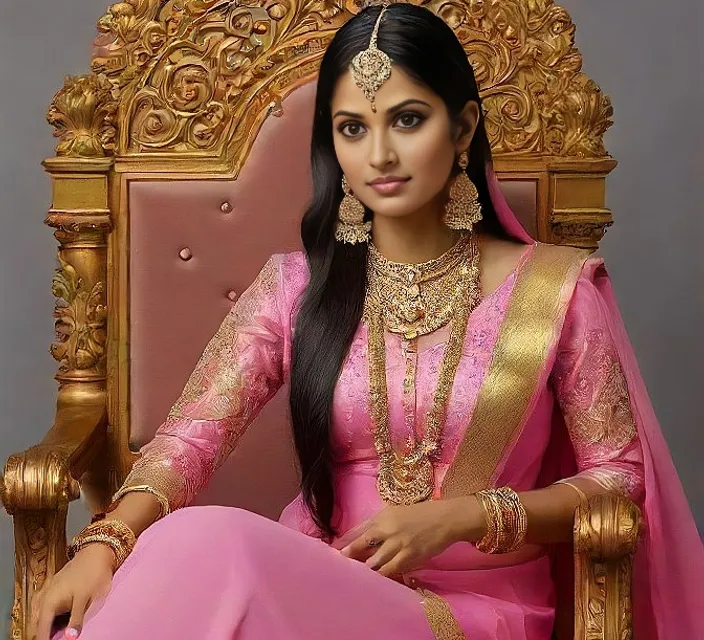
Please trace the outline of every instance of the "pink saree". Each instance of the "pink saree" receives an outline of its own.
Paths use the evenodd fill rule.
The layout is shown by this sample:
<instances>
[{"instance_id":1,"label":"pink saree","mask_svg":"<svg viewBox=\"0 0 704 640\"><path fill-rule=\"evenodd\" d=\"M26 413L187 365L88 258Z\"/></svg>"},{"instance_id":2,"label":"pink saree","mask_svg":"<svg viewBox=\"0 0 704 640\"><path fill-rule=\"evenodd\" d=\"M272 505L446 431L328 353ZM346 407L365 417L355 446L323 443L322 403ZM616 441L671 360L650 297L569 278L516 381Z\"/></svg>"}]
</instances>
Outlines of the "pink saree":
<instances>
[{"instance_id":1,"label":"pink saree","mask_svg":"<svg viewBox=\"0 0 704 640\"><path fill-rule=\"evenodd\" d=\"M142 449L142 455L118 495L147 488L165 496L173 512L142 533L135 550L115 576L109 596L89 609L81 637L87 640L200 637L215 640L351 640L365 637L403 640L462 639L549 640L554 626L555 590L549 549L532 544L500 557L482 554L470 543L457 543L400 582L385 578L335 550L341 543L324 543L300 497L286 507L278 523L232 507L188 507L264 405L285 382L290 371L291 335L296 305L309 277L303 253L275 254L227 316L155 439ZM638 501L646 514L647 530L637 556L634 598L636 636L639 640L704 639L704 552L628 342L602 262L578 250L532 243L508 208L491 173L492 196L505 229L528 246L516 270L472 312L452 393L436 477L439 499L504 484L524 492L572 475L592 478L607 491L621 491ZM375 487L377 463L367 403L369 385L365 325L360 324L341 374L334 397L332 430L338 526L342 536L384 508ZM419 431L432 399L445 338L442 330L424 338L417 353L417 386L413 418ZM391 436L402 442L408 429L401 389L405 365L398 336L386 335Z\"/></svg>"}]
</instances>

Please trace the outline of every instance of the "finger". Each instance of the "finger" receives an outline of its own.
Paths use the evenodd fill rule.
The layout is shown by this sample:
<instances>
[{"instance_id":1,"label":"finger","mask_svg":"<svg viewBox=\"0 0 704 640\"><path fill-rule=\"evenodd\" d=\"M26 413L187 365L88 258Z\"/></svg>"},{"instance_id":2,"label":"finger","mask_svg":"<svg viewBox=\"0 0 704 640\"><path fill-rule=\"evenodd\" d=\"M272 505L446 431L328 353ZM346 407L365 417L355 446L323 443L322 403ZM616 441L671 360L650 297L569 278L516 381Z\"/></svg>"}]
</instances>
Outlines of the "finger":
<instances>
[{"instance_id":1,"label":"finger","mask_svg":"<svg viewBox=\"0 0 704 640\"><path fill-rule=\"evenodd\" d=\"M345 548L360 536L366 533L369 528L374 524L373 518L368 518L345 533L332 543L332 547L338 550L341 550Z\"/></svg>"},{"instance_id":2,"label":"finger","mask_svg":"<svg viewBox=\"0 0 704 640\"><path fill-rule=\"evenodd\" d=\"M63 599L59 599L47 597L42 604L37 623L36 640L49 640L52 623L57 614L64 613L69 611L69 602L63 601Z\"/></svg>"},{"instance_id":3,"label":"finger","mask_svg":"<svg viewBox=\"0 0 704 640\"><path fill-rule=\"evenodd\" d=\"M377 572L385 577L389 577L402 574L410 571L413 569L412 560L412 556L402 551L394 556L392 559L379 568Z\"/></svg>"},{"instance_id":4,"label":"finger","mask_svg":"<svg viewBox=\"0 0 704 640\"><path fill-rule=\"evenodd\" d=\"M71 609L71 615L65 634L66 638L74 639L78 637L82 629L84 617L89 603L89 596L85 595L76 595L74 597Z\"/></svg>"},{"instance_id":5,"label":"finger","mask_svg":"<svg viewBox=\"0 0 704 640\"><path fill-rule=\"evenodd\" d=\"M365 533L357 538L346 547L341 550L342 554L350 558L363 561L367 559L371 553L373 553L382 540L378 535L375 535L374 530L370 529Z\"/></svg>"},{"instance_id":6,"label":"finger","mask_svg":"<svg viewBox=\"0 0 704 640\"><path fill-rule=\"evenodd\" d=\"M366 563L371 569L376 570L378 569L390 561L398 554L401 549L400 543L393 541L386 541L372 556L367 559Z\"/></svg>"}]
</instances>

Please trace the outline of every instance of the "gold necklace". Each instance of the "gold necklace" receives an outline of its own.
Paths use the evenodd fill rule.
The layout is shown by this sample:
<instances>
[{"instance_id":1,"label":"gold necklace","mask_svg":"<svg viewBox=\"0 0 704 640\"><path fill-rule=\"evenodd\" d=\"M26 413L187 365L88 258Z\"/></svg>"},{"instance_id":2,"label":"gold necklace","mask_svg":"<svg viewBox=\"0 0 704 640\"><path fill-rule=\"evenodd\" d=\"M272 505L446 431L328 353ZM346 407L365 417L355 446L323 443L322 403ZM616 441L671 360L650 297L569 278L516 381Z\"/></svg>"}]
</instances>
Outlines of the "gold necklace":
<instances>
[{"instance_id":1,"label":"gold necklace","mask_svg":"<svg viewBox=\"0 0 704 640\"><path fill-rule=\"evenodd\" d=\"M470 245L473 241L471 234L465 234L448 251L438 258L419 264L408 264L392 262L383 257L374 245L370 243L367 273L368 282L365 303L365 317L381 312L387 330L394 333L402 333L407 340L432 332L448 323L453 315L458 289L463 291L472 252Z\"/></svg>"},{"instance_id":2,"label":"gold necklace","mask_svg":"<svg viewBox=\"0 0 704 640\"><path fill-rule=\"evenodd\" d=\"M378 295L372 297L367 314L370 386L370 410L374 431L374 442L380 461L377 488L382 499L391 504L411 504L431 498L434 490L434 478L433 457L437 450L445 421L448 401L460 359L470 314L480 300L479 275L479 253L476 237L471 235L462 243L463 251L461 259L451 261L452 267L443 270L444 280L455 283L454 290L448 290L448 285L435 285L443 288L448 296L443 302L442 309L450 302L452 311L447 321L452 321L451 332L445 348L432 406L427 415L423 440L413 439L408 453L399 453L393 449L389 427L388 392L386 378L386 360L384 332L388 317ZM423 328L433 326L438 322L433 317L435 310L429 307L426 302ZM380 273L379 292L383 291L384 272ZM429 263L415 266L423 272ZM445 264L446 254L432 263L441 261ZM391 317L398 317L395 310ZM427 278L420 281L433 282ZM426 300L420 291L420 298Z\"/></svg>"}]
</instances>

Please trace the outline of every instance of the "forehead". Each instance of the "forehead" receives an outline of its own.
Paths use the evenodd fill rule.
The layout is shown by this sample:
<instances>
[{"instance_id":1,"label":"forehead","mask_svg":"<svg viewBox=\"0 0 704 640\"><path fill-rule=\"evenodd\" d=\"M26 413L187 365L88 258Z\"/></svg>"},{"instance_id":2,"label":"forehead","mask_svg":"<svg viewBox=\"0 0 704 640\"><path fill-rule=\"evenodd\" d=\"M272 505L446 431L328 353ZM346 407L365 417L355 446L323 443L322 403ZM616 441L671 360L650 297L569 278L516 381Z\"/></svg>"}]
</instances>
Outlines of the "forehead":
<instances>
[{"instance_id":1,"label":"forehead","mask_svg":"<svg viewBox=\"0 0 704 640\"><path fill-rule=\"evenodd\" d=\"M347 71L339 77L332 95L332 111L343 109L366 115L370 117L383 114L387 108L407 99L412 98L420 99L432 105L438 105L442 102L441 98L426 85L413 78L400 66L393 64L391 75L376 93L375 99L377 107L377 115L372 112L371 105L360 88L355 83L351 72Z\"/></svg>"}]
</instances>

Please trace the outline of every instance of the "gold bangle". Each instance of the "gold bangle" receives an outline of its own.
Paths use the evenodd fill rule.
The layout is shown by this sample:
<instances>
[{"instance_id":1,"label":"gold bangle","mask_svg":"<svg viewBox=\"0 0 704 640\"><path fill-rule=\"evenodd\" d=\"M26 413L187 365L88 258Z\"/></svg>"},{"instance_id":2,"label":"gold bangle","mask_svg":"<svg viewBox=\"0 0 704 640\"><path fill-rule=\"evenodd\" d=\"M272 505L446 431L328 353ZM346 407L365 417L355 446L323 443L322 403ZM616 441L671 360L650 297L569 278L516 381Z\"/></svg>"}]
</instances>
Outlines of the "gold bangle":
<instances>
[{"instance_id":1,"label":"gold bangle","mask_svg":"<svg viewBox=\"0 0 704 640\"><path fill-rule=\"evenodd\" d=\"M133 486L125 485L118 490L113 497L110 505L106 510L107 514L114 509L121 498L131 492L144 492L153 495L159 503L160 507L160 513L159 518L163 518L171 512L171 507L168 499L163 493L148 485L135 485Z\"/></svg>"},{"instance_id":2,"label":"gold bangle","mask_svg":"<svg viewBox=\"0 0 704 640\"><path fill-rule=\"evenodd\" d=\"M562 484L568 486L574 490L578 495L580 499L580 506L587 503L589 499L586 493L580 488L568 479L562 479L564 480L559 480L554 484Z\"/></svg>"},{"instance_id":3,"label":"gold bangle","mask_svg":"<svg viewBox=\"0 0 704 640\"><path fill-rule=\"evenodd\" d=\"M518 495L515 491L508 487L479 491L475 495L486 512L487 518L487 534L475 544L478 550L485 553L508 553L516 550L524 544L527 531L527 515Z\"/></svg>"},{"instance_id":4,"label":"gold bangle","mask_svg":"<svg viewBox=\"0 0 704 640\"><path fill-rule=\"evenodd\" d=\"M113 552L115 557L114 572L118 569L133 550L136 543L136 536L129 526L119 520L100 520L89 525L76 535L69 546L67 551L68 559L71 560L84 547L92 543L100 543L109 546Z\"/></svg>"},{"instance_id":5,"label":"gold bangle","mask_svg":"<svg viewBox=\"0 0 704 640\"><path fill-rule=\"evenodd\" d=\"M500 553L507 553L515 551L524 544L527 532L527 515L518 495L514 490L508 487L503 487L496 490L501 504L505 535L500 546Z\"/></svg>"},{"instance_id":6,"label":"gold bangle","mask_svg":"<svg viewBox=\"0 0 704 640\"><path fill-rule=\"evenodd\" d=\"M477 549L484 553L495 553L499 545L499 534L498 527L500 523L500 516L497 511L495 499L491 490L483 490L476 493L475 496L484 510L486 518L487 531L483 538L476 543Z\"/></svg>"}]
</instances>

